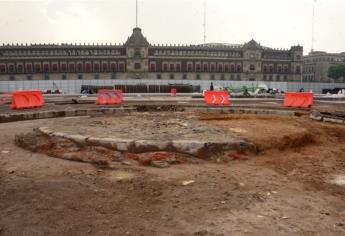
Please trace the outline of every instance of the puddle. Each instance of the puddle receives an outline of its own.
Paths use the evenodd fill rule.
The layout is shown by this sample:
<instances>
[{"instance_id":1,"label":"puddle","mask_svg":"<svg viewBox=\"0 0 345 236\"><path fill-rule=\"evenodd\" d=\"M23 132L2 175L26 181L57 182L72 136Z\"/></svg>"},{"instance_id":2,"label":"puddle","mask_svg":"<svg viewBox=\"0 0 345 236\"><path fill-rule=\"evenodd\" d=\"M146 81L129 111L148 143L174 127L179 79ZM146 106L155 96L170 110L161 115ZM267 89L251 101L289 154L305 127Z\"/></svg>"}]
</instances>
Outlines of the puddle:
<instances>
[{"instance_id":1,"label":"puddle","mask_svg":"<svg viewBox=\"0 0 345 236\"><path fill-rule=\"evenodd\" d=\"M234 132L237 133L247 133L247 131L243 129L239 128L229 128L229 130Z\"/></svg>"},{"instance_id":2,"label":"puddle","mask_svg":"<svg viewBox=\"0 0 345 236\"><path fill-rule=\"evenodd\" d=\"M107 177L112 181L123 181L132 179L136 176L133 173L124 171L117 171L112 173Z\"/></svg>"},{"instance_id":3,"label":"puddle","mask_svg":"<svg viewBox=\"0 0 345 236\"><path fill-rule=\"evenodd\" d=\"M330 181L331 183L336 185L345 187L345 175L335 175L337 176L333 176L335 177Z\"/></svg>"}]
</instances>

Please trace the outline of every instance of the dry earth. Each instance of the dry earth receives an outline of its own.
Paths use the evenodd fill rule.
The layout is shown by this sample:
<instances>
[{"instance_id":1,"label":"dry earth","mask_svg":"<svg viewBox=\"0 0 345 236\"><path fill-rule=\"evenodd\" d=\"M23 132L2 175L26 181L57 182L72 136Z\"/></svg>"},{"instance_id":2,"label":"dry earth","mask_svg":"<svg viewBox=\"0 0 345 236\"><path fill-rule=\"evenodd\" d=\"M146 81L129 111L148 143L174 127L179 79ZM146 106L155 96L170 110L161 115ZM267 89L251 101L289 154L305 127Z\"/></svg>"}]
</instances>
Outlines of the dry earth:
<instances>
[{"instance_id":1,"label":"dry earth","mask_svg":"<svg viewBox=\"0 0 345 236\"><path fill-rule=\"evenodd\" d=\"M78 122L82 123L84 119L66 118L51 120L40 120L0 124L0 235L340 235L345 234L345 188L344 184L345 168L345 126L314 122L305 117L292 117L204 114L196 114L193 118L217 129L225 129L256 144L260 151L258 155L248 160L236 160L226 163L213 163L205 161L198 164L182 164L163 169L116 163L109 169L103 169L96 165L59 159L21 149L14 144L14 136L19 133L29 132L36 127L66 124ZM116 118L115 126L129 123L128 117ZM174 113L155 113L157 119L166 117ZM179 120L191 119L181 114ZM154 132L159 132L158 126Z\"/></svg>"}]
</instances>

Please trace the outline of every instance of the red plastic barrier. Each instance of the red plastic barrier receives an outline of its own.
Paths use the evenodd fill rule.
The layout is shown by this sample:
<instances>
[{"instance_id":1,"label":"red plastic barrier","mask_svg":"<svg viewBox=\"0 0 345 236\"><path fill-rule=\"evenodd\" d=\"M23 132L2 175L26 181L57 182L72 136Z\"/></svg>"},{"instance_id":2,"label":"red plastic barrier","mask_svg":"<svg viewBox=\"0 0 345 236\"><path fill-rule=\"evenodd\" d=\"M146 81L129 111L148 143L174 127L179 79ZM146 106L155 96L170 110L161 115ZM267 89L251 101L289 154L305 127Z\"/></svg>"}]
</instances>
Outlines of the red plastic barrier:
<instances>
[{"instance_id":1,"label":"red plastic barrier","mask_svg":"<svg viewBox=\"0 0 345 236\"><path fill-rule=\"evenodd\" d=\"M206 104L211 105L228 105L230 104L229 97L229 93L226 91L205 91L204 94L204 100Z\"/></svg>"},{"instance_id":2,"label":"red plastic barrier","mask_svg":"<svg viewBox=\"0 0 345 236\"><path fill-rule=\"evenodd\" d=\"M123 101L123 95L122 90L98 90L98 94L97 105L106 105L121 104Z\"/></svg>"},{"instance_id":3,"label":"red plastic barrier","mask_svg":"<svg viewBox=\"0 0 345 236\"><path fill-rule=\"evenodd\" d=\"M171 88L171 96L175 97L177 93L177 92L176 88Z\"/></svg>"},{"instance_id":4,"label":"red plastic barrier","mask_svg":"<svg viewBox=\"0 0 345 236\"><path fill-rule=\"evenodd\" d=\"M299 107L308 108L312 106L313 104L313 93L309 92L285 92L284 97L284 106L291 107Z\"/></svg>"},{"instance_id":5,"label":"red plastic barrier","mask_svg":"<svg viewBox=\"0 0 345 236\"><path fill-rule=\"evenodd\" d=\"M42 107L44 103L44 99L41 91L15 91L13 92L12 93L12 101L11 108L14 109L18 109L33 108Z\"/></svg>"}]
</instances>

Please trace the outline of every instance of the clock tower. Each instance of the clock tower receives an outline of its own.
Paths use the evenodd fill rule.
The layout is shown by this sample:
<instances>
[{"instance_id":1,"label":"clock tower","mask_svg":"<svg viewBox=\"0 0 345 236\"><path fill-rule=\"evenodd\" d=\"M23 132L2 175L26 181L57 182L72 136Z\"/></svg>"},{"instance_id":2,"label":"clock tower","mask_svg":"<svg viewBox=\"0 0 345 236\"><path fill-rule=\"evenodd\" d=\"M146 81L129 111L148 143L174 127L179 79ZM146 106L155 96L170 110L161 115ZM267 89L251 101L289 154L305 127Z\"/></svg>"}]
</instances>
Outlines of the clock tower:
<instances>
[{"instance_id":1,"label":"clock tower","mask_svg":"<svg viewBox=\"0 0 345 236\"><path fill-rule=\"evenodd\" d=\"M145 73L147 73L149 69L148 66L148 49L150 45L147 40L143 35L140 28L137 27L133 29L133 33L132 34L128 39L124 46L126 47L127 60L126 62L127 68L127 72L128 72L135 78L140 78L145 77Z\"/></svg>"}]
</instances>

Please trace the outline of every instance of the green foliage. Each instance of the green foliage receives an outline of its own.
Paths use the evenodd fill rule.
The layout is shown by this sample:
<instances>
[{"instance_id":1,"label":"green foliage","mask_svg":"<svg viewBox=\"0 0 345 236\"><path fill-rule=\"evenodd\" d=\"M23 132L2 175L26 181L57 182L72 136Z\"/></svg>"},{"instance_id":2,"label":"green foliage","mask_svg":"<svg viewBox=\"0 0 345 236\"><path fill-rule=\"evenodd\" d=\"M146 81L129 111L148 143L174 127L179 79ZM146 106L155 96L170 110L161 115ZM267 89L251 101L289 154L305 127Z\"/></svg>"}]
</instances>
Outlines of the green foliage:
<instances>
[{"instance_id":1,"label":"green foliage","mask_svg":"<svg viewBox=\"0 0 345 236\"><path fill-rule=\"evenodd\" d=\"M345 78L345 65L334 65L330 67L329 66L328 75L329 77L333 79L337 80L341 78Z\"/></svg>"}]
</instances>

